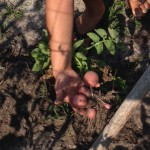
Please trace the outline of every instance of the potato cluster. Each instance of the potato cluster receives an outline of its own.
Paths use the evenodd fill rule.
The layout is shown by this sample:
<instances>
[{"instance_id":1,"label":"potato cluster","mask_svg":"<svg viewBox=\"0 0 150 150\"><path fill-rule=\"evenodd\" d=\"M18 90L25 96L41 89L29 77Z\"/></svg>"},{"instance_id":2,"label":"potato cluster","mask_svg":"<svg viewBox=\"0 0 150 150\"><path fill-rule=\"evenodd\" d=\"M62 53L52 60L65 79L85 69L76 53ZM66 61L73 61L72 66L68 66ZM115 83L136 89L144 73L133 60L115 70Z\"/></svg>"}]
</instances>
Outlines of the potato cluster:
<instances>
[{"instance_id":1,"label":"potato cluster","mask_svg":"<svg viewBox=\"0 0 150 150\"><path fill-rule=\"evenodd\" d=\"M93 71L89 71L85 73L83 78L83 82L79 88L77 93L72 99L68 99L70 98L66 96L64 100L65 102L69 103L73 110L78 113L82 115L86 116L90 119L94 119L96 116L96 109L94 108L88 108L87 110L88 99L91 95L91 88L96 88L100 87L99 78L97 73ZM110 105L106 103L101 100L100 100L105 108L108 109L110 109L111 106ZM56 105L61 103L61 101L57 101L56 99L55 103Z\"/></svg>"},{"instance_id":2,"label":"potato cluster","mask_svg":"<svg viewBox=\"0 0 150 150\"><path fill-rule=\"evenodd\" d=\"M88 102L87 97L89 97L90 93L90 88L95 87L93 88L97 88L100 87L99 78L96 72L92 71L87 71L89 72L86 72L83 78L83 85L79 88L78 93L78 94L74 96L73 100L71 101L71 105L73 109L77 112L78 112L82 115L88 115L86 116L90 119L94 119L96 115L96 110L93 108L89 108L91 109L86 110L86 107Z\"/></svg>"}]
</instances>

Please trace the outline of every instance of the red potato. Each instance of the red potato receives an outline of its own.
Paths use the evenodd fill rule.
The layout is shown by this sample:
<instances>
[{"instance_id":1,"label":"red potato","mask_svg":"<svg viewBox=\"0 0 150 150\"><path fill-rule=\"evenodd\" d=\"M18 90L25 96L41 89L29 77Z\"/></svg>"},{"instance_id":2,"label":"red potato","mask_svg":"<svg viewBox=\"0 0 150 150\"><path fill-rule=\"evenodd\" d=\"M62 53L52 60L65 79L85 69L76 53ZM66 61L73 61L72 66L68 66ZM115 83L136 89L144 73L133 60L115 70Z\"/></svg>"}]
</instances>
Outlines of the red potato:
<instances>
[{"instance_id":1,"label":"red potato","mask_svg":"<svg viewBox=\"0 0 150 150\"><path fill-rule=\"evenodd\" d=\"M95 87L96 88L100 87L99 78L96 72L92 71L87 71L89 72L86 72L83 78L84 83L88 86L91 87Z\"/></svg>"},{"instance_id":2,"label":"red potato","mask_svg":"<svg viewBox=\"0 0 150 150\"><path fill-rule=\"evenodd\" d=\"M82 86L80 87L78 92L87 96L87 98L90 94L90 89L88 87Z\"/></svg>"},{"instance_id":3,"label":"red potato","mask_svg":"<svg viewBox=\"0 0 150 150\"><path fill-rule=\"evenodd\" d=\"M85 109L81 109L77 112L81 115L86 116L91 120L95 119L96 115L96 110L93 108L88 109L90 110Z\"/></svg>"},{"instance_id":4,"label":"red potato","mask_svg":"<svg viewBox=\"0 0 150 150\"><path fill-rule=\"evenodd\" d=\"M80 93L76 95L75 95L70 103L71 103L72 106L76 108L85 108L85 107L87 104L87 99L85 95Z\"/></svg>"},{"instance_id":5,"label":"red potato","mask_svg":"<svg viewBox=\"0 0 150 150\"><path fill-rule=\"evenodd\" d=\"M109 110L111 107L111 105L106 103L105 102L104 107Z\"/></svg>"},{"instance_id":6,"label":"red potato","mask_svg":"<svg viewBox=\"0 0 150 150\"><path fill-rule=\"evenodd\" d=\"M106 104L103 100L99 99L97 100L101 101L104 107L109 110L111 107L111 105L107 103Z\"/></svg>"},{"instance_id":7,"label":"red potato","mask_svg":"<svg viewBox=\"0 0 150 150\"><path fill-rule=\"evenodd\" d=\"M96 110L94 108L90 108L92 109L89 109L87 113L87 117L90 119L95 119L96 115Z\"/></svg>"}]
</instances>

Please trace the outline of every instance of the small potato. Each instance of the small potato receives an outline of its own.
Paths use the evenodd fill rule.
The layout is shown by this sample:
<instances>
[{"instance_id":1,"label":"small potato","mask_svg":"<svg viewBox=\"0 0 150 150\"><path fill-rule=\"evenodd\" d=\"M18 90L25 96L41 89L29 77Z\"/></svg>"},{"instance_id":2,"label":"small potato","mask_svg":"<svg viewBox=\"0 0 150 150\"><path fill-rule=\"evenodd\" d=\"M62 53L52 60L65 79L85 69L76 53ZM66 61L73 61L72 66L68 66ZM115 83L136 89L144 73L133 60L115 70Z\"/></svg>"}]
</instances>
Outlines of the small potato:
<instances>
[{"instance_id":1,"label":"small potato","mask_svg":"<svg viewBox=\"0 0 150 150\"><path fill-rule=\"evenodd\" d=\"M109 110L111 107L111 105L106 103L105 102L104 107Z\"/></svg>"},{"instance_id":2,"label":"small potato","mask_svg":"<svg viewBox=\"0 0 150 150\"><path fill-rule=\"evenodd\" d=\"M95 119L96 115L96 110L93 108L92 108L88 110L87 117L90 119Z\"/></svg>"},{"instance_id":3,"label":"small potato","mask_svg":"<svg viewBox=\"0 0 150 150\"><path fill-rule=\"evenodd\" d=\"M78 95L75 95L71 103L72 103L73 107L80 108L85 108L85 107L87 104L87 99L85 95L81 94L76 94Z\"/></svg>"},{"instance_id":4,"label":"small potato","mask_svg":"<svg viewBox=\"0 0 150 150\"><path fill-rule=\"evenodd\" d=\"M99 78L96 72L92 71L89 71L85 73L83 80L86 85L90 87L95 87L96 88L100 87Z\"/></svg>"},{"instance_id":5,"label":"small potato","mask_svg":"<svg viewBox=\"0 0 150 150\"><path fill-rule=\"evenodd\" d=\"M88 87L82 86L80 87L78 92L87 96L87 98L90 94L90 89Z\"/></svg>"}]
</instances>

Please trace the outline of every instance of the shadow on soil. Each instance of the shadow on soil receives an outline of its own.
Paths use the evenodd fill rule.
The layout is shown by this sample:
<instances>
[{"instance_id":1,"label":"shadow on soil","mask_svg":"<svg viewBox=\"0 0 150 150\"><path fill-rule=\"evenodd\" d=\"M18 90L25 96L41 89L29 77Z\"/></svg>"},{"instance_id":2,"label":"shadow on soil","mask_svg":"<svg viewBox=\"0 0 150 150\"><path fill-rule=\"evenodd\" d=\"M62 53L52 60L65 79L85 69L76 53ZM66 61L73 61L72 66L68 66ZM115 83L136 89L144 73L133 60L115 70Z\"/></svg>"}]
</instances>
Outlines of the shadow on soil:
<instances>
[{"instance_id":1,"label":"shadow on soil","mask_svg":"<svg viewBox=\"0 0 150 150\"><path fill-rule=\"evenodd\" d=\"M10 43L11 43L15 36L19 35L21 42L20 44L23 45L24 48L26 48L29 46L26 42L26 37L23 36L22 27L18 26L18 21L22 22L24 18L25 20L26 18L26 22L23 22L24 31L29 31L34 30L39 34L39 38L41 34L40 29L41 31L44 26L45 28L45 24L39 24L35 21L34 23L34 17L36 18L37 17L39 21L40 20L44 20L42 19L46 17L45 16L44 14L36 13L43 9L42 8L41 5L44 6L43 2L42 0L38 1L39 0L34 0L34 3L30 5L31 4L27 4L22 0L18 0L17 3L13 4L10 2L1 2L0 7L3 13L0 14L1 16L1 21L0 19L1 27L0 25L1 29L2 38L3 40L3 36L7 35L8 31L11 29L12 32L7 36L6 40L3 41L2 46L7 46L9 42ZM26 15L27 11L31 14L32 18L32 21L30 15ZM35 15L37 15L36 16L32 16ZM45 23L45 21L42 22ZM34 36L33 37L34 39Z\"/></svg>"},{"instance_id":2,"label":"shadow on soil","mask_svg":"<svg viewBox=\"0 0 150 150\"><path fill-rule=\"evenodd\" d=\"M28 7L26 3L25 5L23 0L19 0L16 4L12 4L11 2L5 3L7 2L1 2L0 7L1 11L0 16L0 31L1 37L0 45L1 49L0 56L1 63L5 68L7 67L7 71L6 71L4 76L5 80L9 78L12 78L17 75L18 81L20 77L21 79L21 74L25 68L32 68L33 64L33 60L30 55L31 51L35 46L36 42L40 39L43 34L41 29L45 28L45 21L42 21L44 22L38 24L35 18L38 20L42 20L46 17L44 17L44 13L38 13L43 7L40 6L44 3L42 0L38 1L39 0L34 0L34 4L32 6L29 11L28 8L30 5ZM26 13L30 13L32 15L27 15ZM34 34L30 35L29 34L30 32ZM33 43L30 43L30 41L34 41ZM18 23L22 23L19 26ZM35 41L33 39L37 39ZM27 8L22 8L25 7Z\"/></svg>"},{"instance_id":3,"label":"shadow on soil","mask_svg":"<svg viewBox=\"0 0 150 150\"><path fill-rule=\"evenodd\" d=\"M39 149L39 150L41 149L40 144L43 145L44 145L45 149L48 150L52 150L56 143L57 142L59 141L63 134L64 135L66 131L67 130L71 120L70 119L66 119L65 122L64 122L59 130L60 131L56 131L56 126L53 125L45 127L45 129L40 135L36 141L34 143L34 148L32 149ZM54 132L54 134L51 133Z\"/></svg>"},{"instance_id":4,"label":"shadow on soil","mask_svg":"<svg viewBox=\"0 0 150 150\"><path fill-rule=\"evenodd\" d=\"M17 149L20 150L24 148L24 145L26 145L25 137L21 136L18 136L18 138L15 134L11 134L11 133L3 137L0 141L0 150L13 150Z\"/></svg>"}]
</instances>

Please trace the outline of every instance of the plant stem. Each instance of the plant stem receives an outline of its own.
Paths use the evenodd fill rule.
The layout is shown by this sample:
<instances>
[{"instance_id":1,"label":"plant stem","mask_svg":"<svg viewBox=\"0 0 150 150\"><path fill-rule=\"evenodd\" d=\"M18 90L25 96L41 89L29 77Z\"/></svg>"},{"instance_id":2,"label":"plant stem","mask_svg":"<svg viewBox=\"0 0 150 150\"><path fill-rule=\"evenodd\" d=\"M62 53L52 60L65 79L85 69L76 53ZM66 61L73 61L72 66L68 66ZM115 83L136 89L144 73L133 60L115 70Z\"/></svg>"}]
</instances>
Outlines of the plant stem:
<instances>
[{"instance_id":1,"label":"plant stem","mask_svg":"<svg viewBox=\"0 0 150 150\"><path fill-rule=\"evenodd\" d=\"M107 41L111 41L116 42L112 39L108 39L110 40L106 40L100 41L94 44L89 47L88 47L84 50L90 50L91 49L100 43L103 43Z\"/></svg>"}]
</instances>

